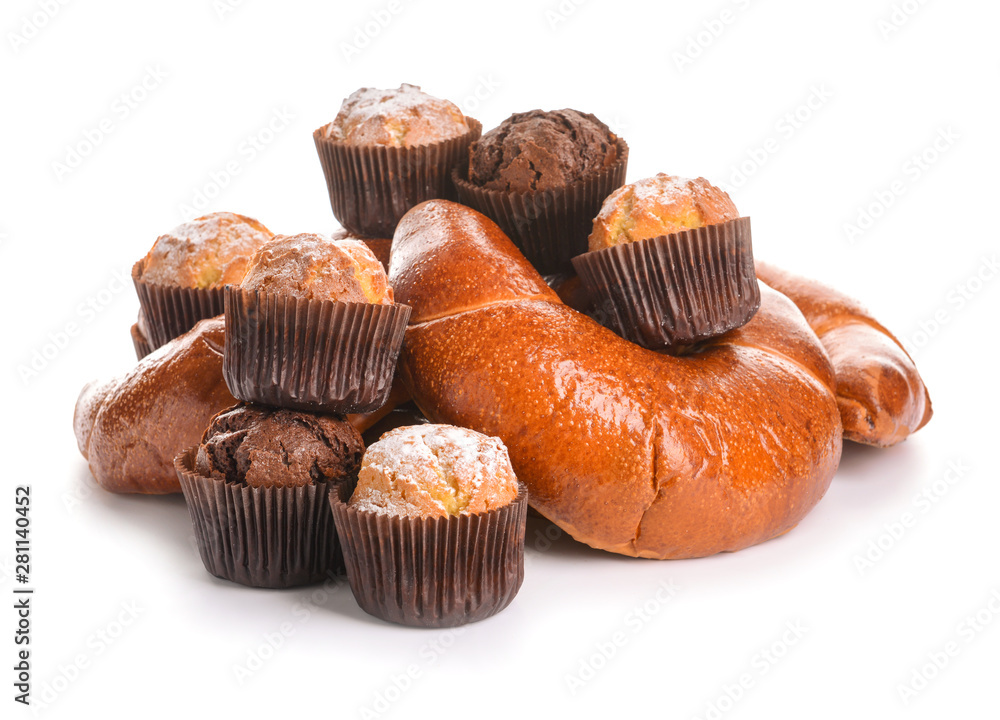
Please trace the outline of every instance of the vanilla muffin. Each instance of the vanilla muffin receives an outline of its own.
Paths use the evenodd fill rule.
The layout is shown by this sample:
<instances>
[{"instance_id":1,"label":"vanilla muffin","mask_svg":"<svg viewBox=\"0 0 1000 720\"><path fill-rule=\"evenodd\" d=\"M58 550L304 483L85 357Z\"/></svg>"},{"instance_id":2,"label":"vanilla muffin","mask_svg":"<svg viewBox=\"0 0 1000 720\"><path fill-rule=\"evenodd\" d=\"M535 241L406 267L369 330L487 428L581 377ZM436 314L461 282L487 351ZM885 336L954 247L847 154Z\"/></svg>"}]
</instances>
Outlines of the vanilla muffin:
<instances>
[{"instance_id":1,"label":"vanilla muffin","mask_svg":"<svg viewBox=\"0 0 1000 720\"><path fill-rule=\"evenodd\" d=\"M518 485L506 448L500 440L468 429L446 425L424 424L398 428L387 433L368 448L363 458L357 486L348 504L359 510L408 517L442 517L484 513L508 505L518 496Z\"/></svg>"},{"instance_id":2,"label":"vanilla muffin","mask_svg":"<svg viewBox=\"0 0 1000 720\"><path fill-rule=\"evenodd\" d=\"M362 88L347 98L333 121L314 130L313 137L319 159L322 166L333 213L340 224L350 232L369 238L391 238L400 219L410 208L424 201L437 198L457 199L451 175L454 170L463 170L468 161L468 146L481 134L481 123L464 115L454 103L427 95L416 86L403 84L397 89Z\"/></svg>"},{"instance_id":3,"label":"vanilla muffin","mask_svg":"<svg viewBox=\"0 0 1000 720\"><path fill-rule=\"evenodd\" d=\"M740 215L727 193L711 184L704 178L690 179L660 173L655 176L625 185L608 196L594 222L592 232L589 237L589 250L594 251L627 243L676 233L738 219Z\"/></svg>"},{"instance_id":4,"label":"vanilla muffin","mask_svg":"<svg viewBox=\"0 0 1000 720\"><path fill-rule=\"evenodd\" d=\"M234 396L243 401L320 413L369 413L378 409L387 401L411 308L396 303L383 266L361 239L335 239L311 233L292 236L278 236L255 252L242 283L225 287L226 339L222 372Z\"/></svg>"},{"instance_id":5,"label":"vanilla muffin","mask_svg":"<svg viewBox=\"0 0 1000 720\"><path fill-rule=\"evenodd\" d=\"M201 320L219 315L224 311L224 287L241 281L251 256L263 244L272 238L272 233L258 221L235 213L221 212L204 216L179 226L170 232L159 237L147 254L133 265L132 277L141 307L138 331L147 341L144 347L136 344L137 353L143 350L153 350L189 331Z\"/></svg>"},{"instance_id":6,"label":"vanilla muffin","mask_svg":"<svg viewBox=\"0 0 1000 720\"><path fill-rule=\"evenodd\" d=\"M394 299L383 266L363 241L351 238L336 240L317 234L306 233L293 236L278 236L258 249L252 259L240 286L245 290L288 295L302 299L379 304L392 304Z\"/></svg>"},{"instance_id":7,"label":"vanilla muffin","mask_svg":"<svg viewBox=\"0 0 1000 720\"><path fill-rule=\"evenodd\" d=\"M327 138L353 146L384 146L400 148L431 144L459 137L469 132L469 124L457 106L449 101L436 98L421 91L418 86L403 84L397 89L362 88L351 94L343 103L334 121L323 128L323 134Z\"/></svg>"},{"instance_id":8,"label":"vanilla muffin","mask_svg":"<svg viewBox=\"0 0 1000 720\"><path fill-rule=\"evenodd\" d=\"M423 424L400 427L386 433L365 452L356 482L342 481L331 493L330 502L352 592L364 612L390 622L422 627L451 627L485 619L503 610L512 601L523 581L524 540L528 499L528 489L516 480L506 448L499 439L456 426Z\"/></svg>"},{"instance_id":9,"label":"vanilla muffin","mask_svg":"<svg viewBox=\"0 0 1000 720\"><path fill-rule=\"evenodd\" d=\"M754 270L750 217L741 217L728 194L702 178L691 180L662 173L622 187L607 197L594 221L589 240L589 251L571 259L600 321L626 339L651 349L678 354L690 353L701 342L747 324L760 307L760 292Z\"/></svg>"},{"instance_id":10,"label":"vanilla muffin","mask_svg":"<svg viewBox=\"0 0 1000 720\"><path fill-rule=\"evenodd\" d=\"M244 275L251 255L274 235L265 226L255 219L229 212L219 212L203 216L181 225L158 238L141 263L138 278L146 283L203 289L221 287L227 284L238 284Z\"/></svg>"}]
</instances>

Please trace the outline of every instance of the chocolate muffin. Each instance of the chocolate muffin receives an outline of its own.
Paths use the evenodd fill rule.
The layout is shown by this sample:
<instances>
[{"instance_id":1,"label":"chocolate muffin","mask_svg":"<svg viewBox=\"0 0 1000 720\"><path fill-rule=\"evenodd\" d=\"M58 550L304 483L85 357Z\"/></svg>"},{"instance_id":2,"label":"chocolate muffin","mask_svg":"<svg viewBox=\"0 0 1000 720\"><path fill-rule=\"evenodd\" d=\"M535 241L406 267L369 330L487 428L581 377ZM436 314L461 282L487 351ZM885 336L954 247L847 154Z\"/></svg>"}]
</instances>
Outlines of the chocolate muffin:
<instances>
[{"instance_id":1,"label":"chocolate muffin","mask_svg":"<svg viewBox=\"0 0 1000 720\"><path fill-rule=\"evenodd\" d=\"M138 278L147 283L204 289L239 283L246 269L250 257L262 244L271 239L272 234L265 226L255 219L229 212L219 212L203 216L181 225L158 238L143 260Z\"/></svg>"},{"instance_id":2,"label":"chocolate muffin","mask_svg":"<svg viewBox=\"0 0 1000 720\"><path fill-rule=\"evenodd\" d=\"M329 497L338 482L354 481L364 446L358 433L342 416L310 414L283 409L238 405L219 412L210 421L200 444L181 452L173 461L189 511L202 560L210 574L253 587L283 588L320 582L343 569L343 557L329 507Z\"/></svg>"},{"instance_id":3,"label":"chocolate muffin","mask_svg":"<svg viewBox=\"0 0 1000 720\"><path fill-rule=\"evenodd\" d=\"M308 233L292 236L277 236L254 254L241 285L244 290L284 294L304 299L329 300L344 302L391 304L394 297L383 266L363 241L351 238L336 240L317 234Z\"/></svg>"},{"instance_id":4,"label":"chocolate muffin","mask_svg":"<svg viewBox=\"0 0 1000 720\"><path fill-rule=\"evenodd\" d=\"M470 146L469 181L486 189L516 192L556 188L564 186L613 165L618 155L616 137L607 126L593 115L570 109L553 111L535 110L514 114Z\"/></svg>"},{"instance_id":5,"label":"chocolate muffin","mask_svg":"<svg viewBox=\"0 0 1000 720\"><path fill-rule=\"evenodd\" d=\"M660 173L654 176L621 187L607 198L594 222L593 230L589 238L589 250L593 251L613 246L735 220L741 216L726 192L712 185L704 178L691 179Z\"/></svg>"},{"instance_id":6,"label":"chocolate muffin","mask_svg":"<svg viewBox=\"0 0 1000 720\"><path fill-rule=\"evenodd\" d=\"M447 425L422 424L398 428L385 434L366 451L359 474L357 487L349 503L360 510L407 516L428 517L482 513L504 506L516 498L518 491L517 482L506 447L500 440L468 429Z\"/></svg>"},{"instance_id":7,"label":"chocolate muffin","mask_svg":"<svg viewBox=\"0 0 1000 720\"><path fill-rule=\"evenodd\" d=\"M397 89L362 88L351 94L343 103L334 121L322 128L325 137L353 146L368 146L375 145L401 148L430 144L459 137L469 132L469 126L463 114L454 103L428 95L420 90L419 86L403 84Z\"/></svg>"},{"instance_id":8,"label":"chocolate muffin","mask_svg":"<svg viewBox=\"0 0 1000 720\"><path fill-rule=\"evenodd\" d=\"M258 406L239 405L215 416L204 434L195 459L195 468L199 474L253 487L279 486L292 487L323 481L339 480L357 474L363 450L363 442L356 429L340 416L315 414Z\"/></svg>"},{"instance_id":9,"label":"chocolate muffin","mask_svg":"<svg viewBox=\"0 0 1000 720\"><path fill-rule=\"evenodd\" d=\"M492 219L523 253L527 260L543 275L569 272L572 258L585 252L593 220L605 198L624 183L627 170L628 144L593 115L569 109L548 112L537 110L513 115L469 147L469 171L452 170L452 178L461 202Z\"/></svg>"}]
</instances>

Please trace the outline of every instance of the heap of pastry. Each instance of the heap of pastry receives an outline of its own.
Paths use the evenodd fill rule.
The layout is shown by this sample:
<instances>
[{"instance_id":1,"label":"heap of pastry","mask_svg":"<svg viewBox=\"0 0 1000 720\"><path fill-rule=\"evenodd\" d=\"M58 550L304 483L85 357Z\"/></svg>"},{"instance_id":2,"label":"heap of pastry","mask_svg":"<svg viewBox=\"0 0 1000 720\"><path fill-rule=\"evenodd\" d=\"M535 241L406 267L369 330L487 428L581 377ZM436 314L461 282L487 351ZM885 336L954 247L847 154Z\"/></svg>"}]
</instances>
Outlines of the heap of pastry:
<instances>
[{"instance_id":1,"label":"heap of pastry","mask_svg":"<svg viewBox=\"0 0 1000 720\"><path fill-rule=\"evenodd\" d=\"M450 625L486 618L507 606L521 584L525 506L529 504L580 542L615 553L652 558L688 558L744 548L788 532L821 500L839 464L843 438L878 446L897 444L929 421L932 406L919 374L899 342L855 302L823 286L754 261L750 220L711 182L662 174L625 184L629 146L595 116L573 110L518 112L487 133L453 105L405 84L396 90L359 89L314 136L333 211L343 229L333 234L274 235L257 221L234 213L213 213L162 235L133 271L141 310L131 335L141 362L123 378L83 388L74 420L78 442L100 486L115 492L184 492L208 570L221 577L265 588L311 583L344 569L364 610L401 624Z\"/></svg>"}]
</instances>

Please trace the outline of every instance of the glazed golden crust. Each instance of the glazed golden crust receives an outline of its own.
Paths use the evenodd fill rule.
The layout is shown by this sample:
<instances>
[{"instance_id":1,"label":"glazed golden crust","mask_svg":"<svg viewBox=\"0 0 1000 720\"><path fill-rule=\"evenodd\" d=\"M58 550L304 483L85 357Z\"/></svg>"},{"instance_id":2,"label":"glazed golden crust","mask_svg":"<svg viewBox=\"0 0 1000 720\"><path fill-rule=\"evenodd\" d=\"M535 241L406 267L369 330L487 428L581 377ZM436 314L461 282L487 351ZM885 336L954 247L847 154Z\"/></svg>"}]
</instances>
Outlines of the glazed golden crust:
<instances>
[{"instance_id":1,"label":"glazed golden crust","mask_svg":"<svg viewBox=\"0 0 1000 720\"><path fill-rule=\"evenodd\" d=\"M657 558L695 557L741 548L780 535L798 523L823 495L839 463L842 428L833 391L833 371L822 347L795 306L780 294L762 287L762 308L748 325L706 344L698 355L673 358L631 344L560 302L494 223L467 208L444 201L431 201L411 210L396 229L390 275L400 299L414 309L401 363L401 373L418 406L432 421L456 424L499 437L507 445L517 476L529 486L532 506L581 541L619 554ZM449 275L459 280L446 291Z\"/></svg>"},{"instance_id":2,"label":"glazed golden crust","mask_svg":"<svg viewBox=\"0 0 1000 720\"><path fill-rule=\"evenodd\" d=\"M140 278L147 283L159 285L173 285L190 288L215 288L230 284L237 284L242 280L251 256L262 244L271 239L272 233L257 220L230 212L220 212L204 216L179 226L169 233L160 236L145 257Z\"/></svg>"},{"instance_id":3,"label":"glazed golden crust","mask_svg":"<svg viewBox=\"0 0 1000 720\"><path fill-rule=\"evenodd\" d=\"M144 358L135 368L121 377L103 384L91 383L84 387L76 405L74 427L79 449L87 460L95 480L105 490L120 493L164 494L182 491L172 462L177 453L198 443L209 421L215 414L236 403L222 379L224 324L222 316L202 321L189 332Z\"/></svg>"},{"instance_id":4,"label":"glazed golden crust","mask_svg":"<svg viewBox=\"0 0 1000 720\"><path fill-rule=\"evenodd\" d=\"M383 266L363 241L350 238L336 240L317 234L307 233L293 236L278 236L264 245L254 254L242 283L243 289L271 293L292 295L298 298L359 303L391 304L394 297Z\"/></svg>"},{"instance_id":5,"label":"glazed golden crust","mask_svg":"<svg viewBox=\"0 0 1000 720\"><path fill-rule=\"evenodd\" d=\"M358 476L358 483L349 504L360 510L412 517L441 517L485 513L507 505L517 497L518 487L507 450L499 439L464 428L447 425L418 424L397 428L386 433L366 450Z\"/></svg>"},{"instance_id":6,"label":"glazed golden crust","mask_svg":"<svg viewBox=\"0 0 1000 720\"><path fill-rule=\"evenodd\" d=\"M797 305L824 346L835 369L837 399L846 438L857 442L879 446L889 446L899 442L925 425L933 415L929 394L913 361L894 335L879 323L858 303L839 292L820 283L796 276L765 263L756 262L757 275L763 281L786 295Z\"/></svg>"},{"instance_id":7,"label":"glazed golden crust","mask_svg":"<svg viewBox=\"0 0 1000 720\"><path fill-rule=\"evenodd\" d=\"M467 121L457 106L449 101L436 98L421 91L418 86L403 84L397 89L361 88L345 99L335 119L322 130L325 136L348 145L357 146L378 145L401 148L440 142L461 136L470 131Z\"/></svg>"},{"instance_id":8,"label":"glazed golden crust","mask_svg":"<svg viewBox=\"0 0 1000 720\"><path fill-rule=\"evenodd\" d=\"M393 239L389 275L406 287L407 304L412 307L410 324L419 323L440 317L508 301L528 299L554 300L558 298L520 253L512 253L499 239L510 242L494 222L476 212L456 212L456 203L427 201L420 206L421 223L413 222L398 226Z\"/></svg>"},{"instance_id":9,"label":"glazed golden crust","mask_svg":"<svg viewBox=\"0 0 1000 720\"><path fill-rule=\"evenodd\" d=\"M192 331L143 359L132 371L120 378L104 382L90 382L82 389L74 411L74 431L80 453L89 461L91 471L100 486L112 492L156 494L181 492L172 461L177 452L198 444L212 416L237 402L229 392L222 375L222 358L225 334L223 317L201 322ZM363 432L410 398L401 381L395 380L387 404L373 413L347 415L347 421L359 432Z\"/></svg>"},{"instance_id":10,"label":"glazed golden crust","mask_svg":"<svg viewBox=\"0 0 1000 720\"><path fill-rule=\"evenodd\" d=\"M737 219L740 215L726 192L712 185L705 178L689 179L661 173L655 176L622 186L607 198L595 220L589 240L589 250L594 251L626 243L652 238Z\"/></svg>"}]
</instances>

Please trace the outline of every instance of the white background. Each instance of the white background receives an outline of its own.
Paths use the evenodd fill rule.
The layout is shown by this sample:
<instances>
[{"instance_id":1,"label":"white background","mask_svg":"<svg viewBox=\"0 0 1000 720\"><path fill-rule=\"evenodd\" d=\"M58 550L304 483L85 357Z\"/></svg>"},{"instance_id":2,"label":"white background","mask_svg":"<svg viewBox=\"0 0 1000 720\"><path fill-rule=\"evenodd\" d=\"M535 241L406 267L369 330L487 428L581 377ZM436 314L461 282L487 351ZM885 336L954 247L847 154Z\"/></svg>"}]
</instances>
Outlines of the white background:
<instances>
[{"instance_id":1,"label":"white background","mask_svg":"<svg viewBox=\"0 0 1000 720\"><path fill-rule=\"evenodd\" d=\"M996 680L1000 657L998 569L996 373L996 223L1000 6L987 0L907 1L894 26L891 0L630 3L622 0L481 3L397 0L325 3L245 1L220 17L219 2L69 2L45 13L45 1L6 0L1 16L0 267L3 271L3 484L0 527L4 607L10 606L15 484L33 486L33 694L52 700L43 716L125 718L242 713L245 717L373 717L379 694L395 700L380 717L726 717L998 717ZM86 380L123 371L135 363L128 331L138 308L126 271L203 191L216 195L206 209L247 212L278 232L331 231L335 226L310 131L333 118L343 98L360 86L394 87L403 80L455 101L490 128L514 111L571 107L595 113L630 142L630 181L660 171L707 178L729 187L740 211L753 217L756 256L824 280L861 299L912 348L935 405L929 427L890 451L848 446L828 495L795 531L737 554L680 562L638 561L594 551L562 538L546 551L545 524L531 521L524 587L505 613L456 634L389 626L363 615L347 589L273 591L248 590L208 576L196 555L183 499L112 496L96 488L71 434L73 403ZM6 610L0 635L4 717L12 706L14 614ZM899 690L951 641L957 654L907 703ZM104 122L100 143L67 173L55 165ZM294 115L291 122L251 157L247 137L260 135L276 112ZM871 205L874 219L859 236L844 229ZM584 662L602 666L582 687L569 687ZM231 161L239 170L217 194L210 184ZM858 567L871 542L887 548L871 567ZM392 18L369 37L359 37L373 13ZM253 654L267 658L249 677L236 674ZM616 633L625 641L605 663L599 655ZM896 539L887 533L908 512L914 520ZM677 588L667 603L654 600L668 579ZM979 612L987 622L975 630L966 618ZM416 665L416 681L398 679ZM120 95L145 96L126 106Z\"/></svg>"}]
</instances>

